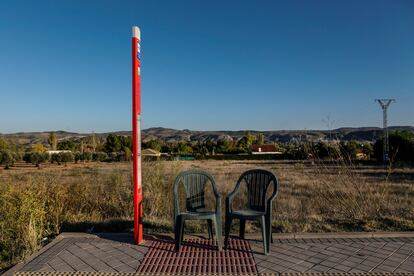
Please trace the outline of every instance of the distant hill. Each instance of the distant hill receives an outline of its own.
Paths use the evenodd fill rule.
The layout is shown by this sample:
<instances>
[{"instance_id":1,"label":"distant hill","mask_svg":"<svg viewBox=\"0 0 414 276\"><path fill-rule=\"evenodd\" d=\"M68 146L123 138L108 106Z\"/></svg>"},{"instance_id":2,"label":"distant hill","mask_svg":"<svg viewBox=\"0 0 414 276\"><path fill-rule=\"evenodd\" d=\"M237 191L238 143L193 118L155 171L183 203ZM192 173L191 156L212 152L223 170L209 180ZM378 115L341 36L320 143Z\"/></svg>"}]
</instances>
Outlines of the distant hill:
<instances>
[{"instance_id":1,"label":"distant hill","mask_svg":"<svg viewBox=\"0 0 414 276\"><path fill-rule=\"evenodd\" d=\"M345 127L332 130L291 130L261 131L249 130L231 131L224 130L216 131L195 131L186 129L180 130L167 128L157 127L155 128L149 128L142 131L144 141L148 141L154 139L158 139L167 142L194 141L192 142L205 141L209 139L215 141L222 139L237 140L243 137L247 131L253 134L263 133L266 141L273 142L308 141L314 141L332 139L345 140L374 141L382 135L382 129L377 127L370 127L348 128ZM28 146L38 143L47 144L48 135L51 131L43 132L23 132L8 134L0 134L0 136L8 139L19 145ZM77 133L62 131L53 131L57 136L59 141L69 139L81 140L87 139L92 133ZM95 133L96 139L103 142L110 133L118 135L131 135L131 131L116 131L118 132L100 133ZM414 132L414 127L410 126L391 126L388 131L405 131Z\"/></svg>"}]
</instances>

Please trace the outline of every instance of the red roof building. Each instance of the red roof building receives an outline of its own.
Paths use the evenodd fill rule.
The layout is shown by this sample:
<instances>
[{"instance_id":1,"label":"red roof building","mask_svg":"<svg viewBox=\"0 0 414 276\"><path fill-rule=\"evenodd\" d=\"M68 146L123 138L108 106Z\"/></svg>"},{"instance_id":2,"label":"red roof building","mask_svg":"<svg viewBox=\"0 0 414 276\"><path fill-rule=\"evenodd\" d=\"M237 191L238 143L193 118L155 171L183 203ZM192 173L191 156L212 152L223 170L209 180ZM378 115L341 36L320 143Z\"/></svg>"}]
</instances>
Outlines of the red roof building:
<instances>
[{"instance_id":1,"label":"red roof building","mask_svg":"<svg viewBox=\"0 0 414 276\"><path fill-rule=\"evenodd\" d=\"M251 145L250 152L251 150L251 154L282 154L282 152L278 151L278 149L276 145L272 144L264 144L262 145Z\"/></svg>"}]
</instances>

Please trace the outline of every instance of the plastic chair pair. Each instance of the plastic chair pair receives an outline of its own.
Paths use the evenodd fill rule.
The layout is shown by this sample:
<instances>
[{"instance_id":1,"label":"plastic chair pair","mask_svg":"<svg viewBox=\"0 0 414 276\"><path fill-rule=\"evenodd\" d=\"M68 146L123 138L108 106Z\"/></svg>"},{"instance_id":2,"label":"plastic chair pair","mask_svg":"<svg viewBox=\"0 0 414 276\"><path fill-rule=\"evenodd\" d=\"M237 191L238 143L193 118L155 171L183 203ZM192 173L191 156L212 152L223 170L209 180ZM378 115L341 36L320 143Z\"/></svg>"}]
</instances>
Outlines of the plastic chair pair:
<instances>
[{"instance_id":1,"label":"plastic chair pair","mask_svg":"<svg viewBox=\"0 0 414 276\"><path fill-rule=\"evenodd\" d=\"M269 241L273 242L271 229L272 211L272 203L278 192L278 183L277 179L271 172L264 170L249 170L242 174L236 184L234 191L227 196L226 202L225 246L227 247L231 224L233 219L240 219L240 238L244 238L246 220L258 220L261 225L265 254L268 255L270 251L270 246ZM178 252L183 239L185 220L207 220L208 225L209 239L213 238L213 224L214 224L218 249L222 250L221 239L221 197L217 190L213 177L206 172L198 170L190 170L179 174L176 179L174 185L174 216L175 238L175 248ZM246 184L247 190L247 205L245 209L233 210L232 205L233 199L239 192L242 184ZM215 211L206 209L205 198L205 191L208 184L212 186L215 199ZM179 207L179 200L178 189L180 185L184 185L186 201L186 210L181 213ZM270 197L266 200L267 191L270 186L274 188Z\"/></svg>"}]
</instances>

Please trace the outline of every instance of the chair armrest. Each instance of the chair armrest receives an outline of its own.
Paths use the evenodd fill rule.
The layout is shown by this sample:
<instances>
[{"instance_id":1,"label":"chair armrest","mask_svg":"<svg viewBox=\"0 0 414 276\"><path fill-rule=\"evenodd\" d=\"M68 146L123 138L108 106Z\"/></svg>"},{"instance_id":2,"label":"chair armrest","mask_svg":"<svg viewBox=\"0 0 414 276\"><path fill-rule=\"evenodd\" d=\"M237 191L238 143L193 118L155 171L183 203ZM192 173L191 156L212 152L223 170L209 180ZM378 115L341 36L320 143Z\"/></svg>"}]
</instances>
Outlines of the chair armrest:
<instances>
[{"instance_id":1,"label":"chair armrest","mask_svg":"<svg viewBox=\"0 0 414 276\"><path fill-rule=\"evenodd\" d=\"M231 193L227 195L226 200L226 212L231 212L232 210L232 202L235 195L239 192L240 184L241 183L238 183L235 188Z\"/></svg>"},{"instance_id":2,"label":"chair armrest","mask_svg":"<svg viewBox=\"0 0 414 276\"><path fill-rule=\"evenodd\" d=\"M279 185L276 179L276 182L274 186L274 190L272 194L267 201L266 210L266 212L271 212L272 207L272 203L273 201L276 197L278 193L279 187Z\"/></svg>"},{"instance_id":3,"label":"chair armrest","mask_svg":"<svg viewBox=\"0 0 414 276\"><path fill-rule=\"evenodd\" d=\"M176 217L177 217L180 211L179 208L179 203L177 198L174 198L174 208L173 212L174 218L173 217L174 221L174 225L175 223Z\"/></svg>"},{"instance_id":4,"label":"chair armrest","mask_svg":"<svg viewBox=\"0 0 414 276\"><path fill-rule=\"evenodd\" d=\"M218 195L216 197L216 208L215 206L216 210L216 213L221 213L221 197L222 196Z\"/></svg>"},{"instance_id":5,"label":"chair armrest","mask_svg":"<svg viewBox=\"0 0 414 276\"><path fill-rule=\"evenodd\" d=\"M272 203L277 194L277 192L273 194L272 195L267 201L266 212L269 212L272 208Z\"/></svg>"}]
</instances>

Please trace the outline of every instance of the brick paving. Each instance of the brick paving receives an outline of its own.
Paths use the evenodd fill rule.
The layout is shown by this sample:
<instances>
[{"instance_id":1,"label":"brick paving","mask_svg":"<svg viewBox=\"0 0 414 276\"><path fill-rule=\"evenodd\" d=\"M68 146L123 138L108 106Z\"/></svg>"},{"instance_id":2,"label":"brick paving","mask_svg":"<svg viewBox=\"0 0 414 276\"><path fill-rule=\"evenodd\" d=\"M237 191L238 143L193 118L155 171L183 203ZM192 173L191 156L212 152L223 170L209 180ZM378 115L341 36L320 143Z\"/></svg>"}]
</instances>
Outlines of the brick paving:
<instances>
[{"instance_id":1,"label":"brick paving","mask_svg":"<svg viewBox=\"0 0 414 276\"><path fill-rule=\"evenodd\" d=\"M269 256L262 255L263 249L261 241L254 241L250 243L253 251L257 267L259 273L414 273L414 237L383 238L338 238L288 239L276 239L271 246L271 252Z\"/></svg>"},{"instance_id":2,"label":"brick paving","mask_svg":"<svg viewBox=\"0 0 414 276\"><path fill-rule=\"evenodd\" d=\"M21 272L33 272L37 271L42 272L74 272L78 271L93 272L136 272L148 249L149 241L141 245L136 245L132 244L132 235L111 235L98 237L93 235L79 234L59 237L53 242L42 252L18 269Z\"/></svg>"},{"instance_id":3,"label":"brick paving","mask_svg":"<svg viewBox=\"0 0 414 276\"><path fill-rule=\"evenodd\" d=\"M175 244L173 239L159 239L154 241L137 272L156 274L176 274L181 275L185 274L198 275L202 274L229 275L257 275L256 264L251 250L249 241L238 239L230 239L227 250L218 251L216 241L202 238L189 238L184 241L178 253L175 252Z\"/></svg>"},{"instance_id":4,"label":"brick paving","mask_svg":"<svg viewBox=\"0 0 414 276\"><path fill-rule=\"evenodd\" d=\"M414 233L405 236L397 233L394 238L389 235L370 237L363 235L325 235L330 238L323 238L319 235L315 236L309 235L307 237L275 235L275 241L271 246L271 252L269 256L263 255L263 248L261 240L249 240L251 250L249 254L253 260L254 272L264 275L269 274L289 275L303 273L311 275L340 275L349 274L362 275L366 274L377 275L391 274L414 275ZM16 266L6 273L6 275L19 274L52 275L65 275L69 273L100 273L104 275L132 275L143 271L144 260L146 255L160 248L160 239L153 236L146 237L146 242L141 245L133 245L131 234L113 234L94 236L96 235L64 233L57 238L39 252L35 254L24 263ZM213 254L218 251L212 246L204 249ZM158 265L163 265L164 258L160 258ZM225 253L230 257L229 262L234 262L230 254ZM201 272L206 270L202 269L197 271Z\"/></svg>"}]
</instances>

